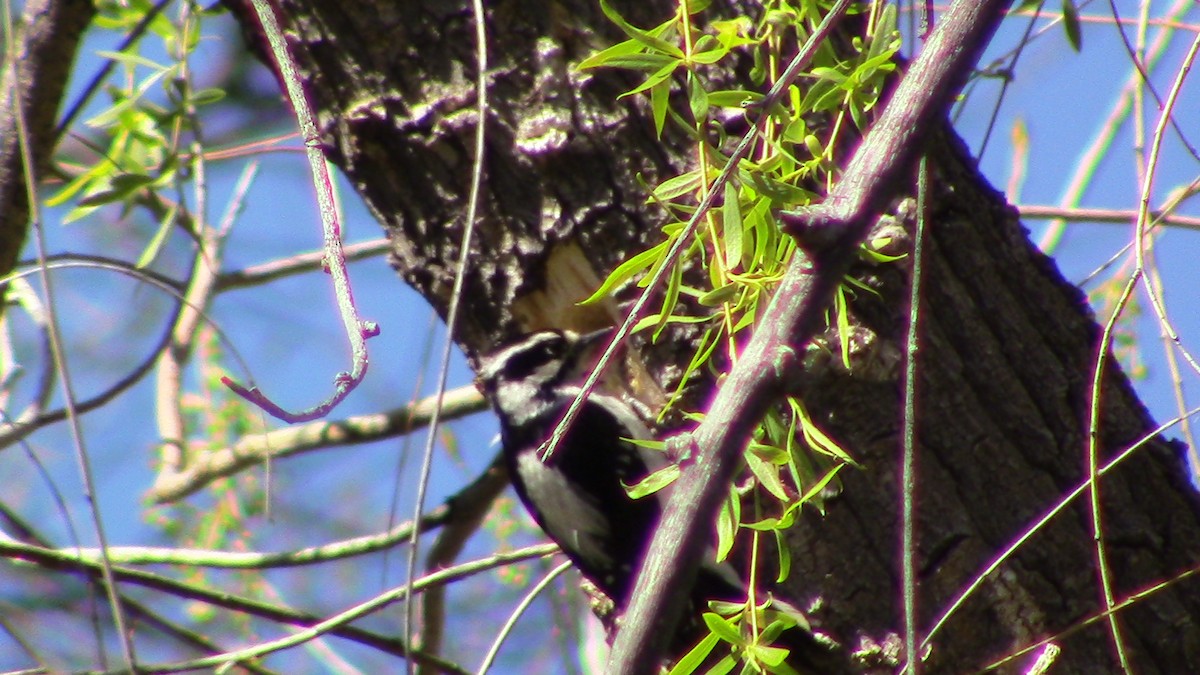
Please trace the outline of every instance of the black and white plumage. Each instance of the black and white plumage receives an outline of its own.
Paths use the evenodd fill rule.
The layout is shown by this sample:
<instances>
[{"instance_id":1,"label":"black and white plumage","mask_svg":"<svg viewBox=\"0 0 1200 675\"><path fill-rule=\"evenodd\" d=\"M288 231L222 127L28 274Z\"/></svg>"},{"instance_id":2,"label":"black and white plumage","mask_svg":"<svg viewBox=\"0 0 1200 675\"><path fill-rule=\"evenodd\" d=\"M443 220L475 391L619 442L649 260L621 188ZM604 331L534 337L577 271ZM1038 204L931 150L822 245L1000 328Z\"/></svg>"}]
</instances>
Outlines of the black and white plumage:
<instances>
[{"instance_id":1,"label":"black and white plumage","mask_svg":"<svg viewBox=\"0 0 1200 675\"><path fill-rule=\"evenodd\" d=\"M504 457L515 490L537 523L562 549L583 575L613 601L619 614L625 610L642 558L658 523L669 488L653 496L633 500L622 485L632 485L667 462L663 456L622 439L653 439L636 408L625 399L597 391L591 392L567 434L547 462L541 457L549 438L579 391L586 372L582 357L609 330L583 335L569 331L548 330L530 334L481 359L478 382L500 417ZM728 565L718 565L710 559L701 565L689 601L687 627L672 642L680 649L697 636L699 616L710 600L744 603L747 588ZM828 655L828 649L815 643L811 634L799 630L799 657ZM806 623L799 610L777 600L774 607Z\"/></svg>"},{"instance_id":2,"label":"black and white plumage","mask_svg":"<svg viewBox=\"0 0 1200 675\"><path fill-rule=\"evenodd\" d=\"M634 501L622 485L632 485L667 463L662 455L621 439L649 440L653 437L632 405L619 397L592 391L575 421L547 463L542 461L543 447L578 393L585 373L581 359L589 346L610 331L582 335L568 331L547 330L534 333L482 359L478 380L500 416L502 441L508 469L517 493L542 529L557 542L583 575L612 600L620 612L624 610L643 555L660 517L666 492ZM698 610L707 600L744 601L745 589L729 567L709 564L701 569L694 593Z\"/></svg>"},{"instance_id":3,"label":"black and white plumage","mask_svg":"<svg viewBox=\"0 0 1200 675\"><path fill-rule=\"evenodd\" d=\"M484 358L478 380L500 416L502 441L508 470L518 495L541 528L559 544L578 569L620 608L624 609L636 569L661 511L657 498L630 499L622 485L634 484L648 474L653 459L648 452L621 438L648 439L652 436L631 405L616 397L593 391L549 462L542 462L542 448L578 393L583 375L580 359L590 343L607 332L582 335L566 331L539 331Z\"/></svg>"}]
</instances>

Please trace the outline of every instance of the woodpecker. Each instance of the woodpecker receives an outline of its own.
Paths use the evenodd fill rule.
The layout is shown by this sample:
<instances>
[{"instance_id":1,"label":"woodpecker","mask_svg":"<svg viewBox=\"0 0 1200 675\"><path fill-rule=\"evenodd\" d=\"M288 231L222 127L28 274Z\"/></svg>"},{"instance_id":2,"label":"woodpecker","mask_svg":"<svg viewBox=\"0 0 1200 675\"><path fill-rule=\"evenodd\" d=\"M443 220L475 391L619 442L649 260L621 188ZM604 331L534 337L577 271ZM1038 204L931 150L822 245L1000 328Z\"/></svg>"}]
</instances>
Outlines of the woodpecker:
<instances>
[{"instance_id":1,"label":"woodpecker","mask_svg":"<svg viewBox=\"0 0 1200 675\"><path fill-rule=\"evenodd\" d=\"M557 543L580 571L623 611L644 549L659 518L660 508L657 498L631 499L622 486L635 484L649 473L650 463L664 463L625 439L647 440L653 437L633 406L618 397L593 390L571 428L547 462L542 462L543 447L579 391L583 375L581 360L588 347L609 331L581 335L570 331L547 330L534 333L483 358L478 380L500 417L502 442L506 464L517 494L540 527Z\"/></svg>"},{"instance_id":2,"label":"woodpecker","mask_svg":"<svg viewBox=\"0 0 1200 675\"><path fill-rule=\"evenodd\" d=\"M584 335L564 330L543 330L528 335L482 358L478 372L478 384L499 415L504 458L515 490L535 521L560 547L581 573L613 602L619 615L626 608L637 571L662 513L664 493L633 500L624 489L667 463L665 456L627 441L654 439L635 406L624 398L597 391L590 392L577 418L552 455L543 461L543 453L551 434L578 393L588 365L582 359L589 347L611 333L610 329ZM677 649L700 636L700 614L710 600L745 603L746 587L729 566L709 561L701 566L686 611L689 615L674 642ZM807 631L801 631L803 649L828 653ZM774 605L796 615L799 625L807 625L799 610L777 600Z\"/></svg>"}]
</instances>

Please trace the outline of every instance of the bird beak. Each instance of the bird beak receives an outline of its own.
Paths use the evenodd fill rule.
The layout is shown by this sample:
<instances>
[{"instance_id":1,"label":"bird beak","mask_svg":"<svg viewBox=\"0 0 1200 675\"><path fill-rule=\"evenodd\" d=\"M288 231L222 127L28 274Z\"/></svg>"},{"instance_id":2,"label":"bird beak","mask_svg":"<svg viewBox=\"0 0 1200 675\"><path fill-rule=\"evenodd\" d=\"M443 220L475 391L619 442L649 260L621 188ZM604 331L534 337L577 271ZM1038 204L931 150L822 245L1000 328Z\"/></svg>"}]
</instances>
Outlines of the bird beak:
<instances>
[{"instance_id":1,"label":"bird beak","mask_svg":"<svg viewBox=\"0 0 1200 675\"><path fill-rule=\"evenodd\" d=\"M612 336L615 329L610 326L590 332L579 334L577 345L582 349L588 349L599 345L607 338Z\"/></svg>"}]
</instances>

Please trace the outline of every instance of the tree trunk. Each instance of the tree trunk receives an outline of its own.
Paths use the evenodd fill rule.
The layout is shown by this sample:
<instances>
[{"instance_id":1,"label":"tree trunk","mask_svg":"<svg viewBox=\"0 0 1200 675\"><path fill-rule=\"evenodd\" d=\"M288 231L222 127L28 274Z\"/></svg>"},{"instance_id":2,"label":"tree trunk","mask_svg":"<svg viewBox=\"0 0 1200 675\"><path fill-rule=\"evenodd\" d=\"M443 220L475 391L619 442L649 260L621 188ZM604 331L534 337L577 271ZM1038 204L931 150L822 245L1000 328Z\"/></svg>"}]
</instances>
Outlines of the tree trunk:
<instances>
[{"instance_id":1,"label":"tree trunk","mask_svg":"<svg viewBox=\"0 0 1200 675\"><path fill-rule=\"evenodd\" d=\"M8 275L13 269L26 239L30 220L29 189L25 173L25 161L20 141L23 128L35 176L40 174L57 142L56 117L69 77L71 67L83 34L97 11L91 0L39 0L26 3L14 40L13 59L5 62L0 78L0 276Z\"/></svg>"},{"instance_id":2,"label":"tree trunk","mask_svg":"<svg viewBox=\"0 0 1200 675\"><path fill-rule=\"evenodd\" d=\"M918 522L921 632L987 564L1086 477L1089 393L1100 333L1085 299L1030 242L1005 199L983 180L947 124L929 147L934 189L923 291L919 395ZM520 333L547 326L590 327L612 322L620 307L575 307L620 262L658 240L660 217L641 187L687 171L692 160L685 140L667 133L660 141L639 97L617 98L637 83L614 71L579 73L573 66L594 50L624 39L592 0L488 3L490 107L480 228L472 248L457 341L471 358ZM349 177L392 239L394 267L445 316L471 173L475 117L475 39L468 3L279 1L279 9L331 157ZM856 669L890 671L903 660L898 535L901 372L910 265L869 267L855 271L879 292L855 299L855 354L849 372L837 363L820 368L807 403L817 421L849 449L864 468L841 472L842 485L821 514L809 510L791 533L793 567L786 596L804 606L820 601L811 618L855 658ZM935 637L926 665L929 672L970 672L1098 613L1104 607L1086 492L1002 564ZM1102 480L1104 538L1117 599L1179 575L1200 561L1200 508L1177 447L1156 437ZM1184 580L1121 612L1118 619L1138 673L1200 673L1200 587ZM1110 459L1156 427L1112 360L1102 390L1101 456ZM1117 669L1109 624L1102 619L1056 641L1063 650L1054 672L1100 673ZM662 385L663 366L689 353L683 330L665 347L635 352ZM674 11L674 2L646 2L617 7L635 25L650 25ZM248 4L232 3L254 44L263 44ZM1031 656L1003 669L1023 672Z\"/></svg>"}]
</instances>

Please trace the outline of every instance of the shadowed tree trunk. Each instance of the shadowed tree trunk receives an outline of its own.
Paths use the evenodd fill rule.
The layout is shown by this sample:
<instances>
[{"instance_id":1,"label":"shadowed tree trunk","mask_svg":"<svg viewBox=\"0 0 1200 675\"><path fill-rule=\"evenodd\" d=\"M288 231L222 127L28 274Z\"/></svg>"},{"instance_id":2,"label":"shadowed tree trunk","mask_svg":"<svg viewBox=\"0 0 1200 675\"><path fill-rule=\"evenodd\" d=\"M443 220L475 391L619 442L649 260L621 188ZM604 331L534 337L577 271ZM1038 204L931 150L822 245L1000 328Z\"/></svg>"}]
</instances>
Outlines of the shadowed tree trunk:
<instances>
[{"instance_id":1,"label":"shadowed tree trunk","mask_svg":"<svg viewBox=\"0 0 1200 675\"><path fill-rule=\"evenodd\" d=\"M935 132L929 146L933 189L923 304L918 459L919 607L924 632L953 598L1000 552L1085 477L1089 393L1100 333L1085 299L1029 241L1011 206L980 176L948 124ZM610 323L620 307L576 308L614 266L659 238L660 210L646 204L644 187L692 168L688 142L668 132L660 142L639 97L616 98L636 83L617 72L578 72L574 66L592 51L623 39L592 1L488 3L490 105L482 207L456 340L472 358L523 332L547 326L590 327ZM277 5L332 158L352 181L392 239L394 267L444 315L447 309L471 172L475 123L475 44L470 7L457 2L281 2ZM806 401L816 420L856 456L863 469L845 472L823 515L808 510L790 534L793 568L784 596L812 610L813 622L838 642L860 670L892 671L902 660L898 517L902 347L907 318L909 262L855 270L879 295L864 293L853 303L855 351L849 371L834 360L810 373L817 381ZM930 672L965 673L1095 615L1103 606L1086 495L1057 517L986 581L934 639L927 663ZM1176 447L1156 438L1102 480L1104 531L1117 598L1173 577L1200 562L1200 509ZM1138 673L1200 672L1200 587L1185 580L1122 612L1119 619ZM1110 365L1103 385L1100 445L1108 458L1129 447L1155 426L1116 367ZM1100 620L1063 638L1056 672L1111 673L1117 664L1108 623ZM634 350L635 358L664 387L670 365L689 354L689 332L678 331L665 347ZM672 2L648 2L618 8L633 24L651 25L675 10ZM253 44L263 44L248 4L235 7ZM910 201L894 209L910 233ZM633 387L653 402L653 385ZM1028 657L1005 668L1024 671Z\"/></svg>"},{"instance_id":2,"label":"shadowed tree trunk","mask_svg":"<svg viewBox=\"0 0 1200 675\"><path fill-rule=\"evenodd\" d=\"M57 115L74 57L85 29L95 15L95 5L89 0L64 1L36 0L25 4L19 30L14 37L13 62L5 64L0 79L0 275L6 275L12 271L26 238L30 216L28 192L20 141L22 124L27 132L30 156L38 173L42 171L57 140L56 129Z\"/></svg>"}]
</instances>

